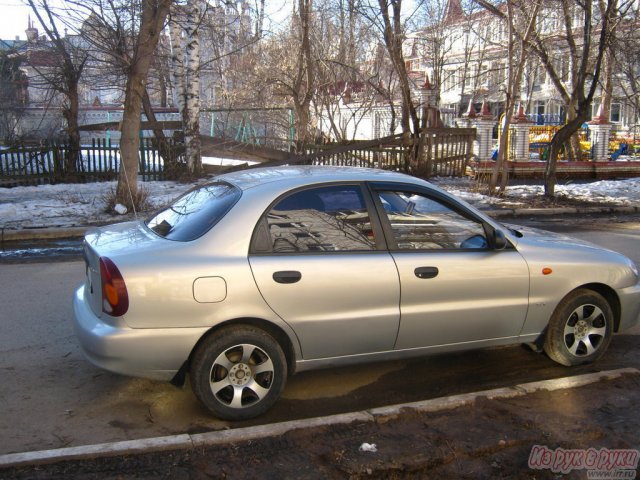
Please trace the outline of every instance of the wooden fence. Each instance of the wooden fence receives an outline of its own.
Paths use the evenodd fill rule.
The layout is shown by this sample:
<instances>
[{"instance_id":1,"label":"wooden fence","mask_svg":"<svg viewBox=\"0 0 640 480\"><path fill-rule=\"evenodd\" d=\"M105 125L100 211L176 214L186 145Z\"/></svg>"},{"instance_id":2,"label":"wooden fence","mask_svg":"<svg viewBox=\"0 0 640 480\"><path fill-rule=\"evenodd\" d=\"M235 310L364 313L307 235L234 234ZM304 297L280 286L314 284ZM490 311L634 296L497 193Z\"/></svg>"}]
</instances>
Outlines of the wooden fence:
<instances>
[{"instance_id":1,"label":"wooden fence","mask_svg":"<svg viewBox=\"0 0 640 480\"><path fill-rule=\"evenodd\" d=\"M436 176L464 176L468 163L471 159L475 129L465 128L424 129L419 140L421 153L417 163L412 163L412 151L416 146L413 139L405 140L400 134L374 140L354 141L339 144L311 145L306 148L303 154L295 161L289 163L301 163L323 165L366 167L398 171L425 177Z\"/></svg>"},{"instance_id":2,"label":"wooden fence","mask_svg":"<svg viewBox=\"0 0 640 480\"><path fill-rule=\"evenodd\" d=\"M279 155L271 157L265 164L308 164L365 167L399 171L423 177L439 176L463 176L471 158L475 129L453 128L424 129L419 138L403 139L400 134L379 139L307 146L302 153L275 151ZM0 186L36 185L49 183L106 181L116 179L120 168L120 148L107 140L92 140L91 145L82 146L79 152L74 152L67 143L50 141L37 146L29 146L0 150ZM165 164L158 151L156 140L149 138L142 138L140 150L139 174L143 180L163 180L165 176ZM175 156L182 145L171 142L170 146ZM416 151L421 153L414 161ZM268 158L259 157L264 163Z\"/></svg>"},{"instance_id":3,"label":"wooden fence","mask_svg":"<svg viewBox=\"0 0 640 480\"><path fill-rule=\"evenodd\" d=\"M120 155L119 146L113 145L107 140L93 140L91 145L84 145L76 153L68 143L57 141L47 141L40 145L15 147L0 150L0 186L8 186L50 184L73 181L83 183L116 179L120 168ZM156 142L152 139L141 139L138 173L144 181L164 179L164 163L158 152ZM69 161L76 157L75 163Z\"/></svg>"}]
</instances>

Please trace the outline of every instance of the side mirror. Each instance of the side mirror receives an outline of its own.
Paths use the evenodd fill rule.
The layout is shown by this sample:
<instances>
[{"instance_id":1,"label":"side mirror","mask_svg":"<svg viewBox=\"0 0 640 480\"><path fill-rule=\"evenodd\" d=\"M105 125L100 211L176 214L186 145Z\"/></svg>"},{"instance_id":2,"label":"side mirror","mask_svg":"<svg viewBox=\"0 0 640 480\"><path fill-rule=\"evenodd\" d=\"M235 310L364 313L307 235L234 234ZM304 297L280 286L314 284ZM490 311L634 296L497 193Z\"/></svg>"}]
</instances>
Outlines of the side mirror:
<instances>
[{"instance_id":1,"label":"side mirror","mask_svg":"<svg viewBox=\"0 0 640 480\"><path fill-rule=\"evenodd\" d=\"M493 236L493 245L492 245L494 250L504 250L507 246L508 243L506 238L502 230L498 230L494 229Z\"/></svg>"},{"instance_id":2,"label":"side mirror","mask_svg":"<svg viewBox=\"0 0 640 480\"><path fill-rule=\"evenodd\" d=\"M508 242L502 230L496 229L491 225L487 223L484 223L484 227L486 235L490 248L494 250L502 250L506 248L508 244Z\"/></svg>"}]
</instances>

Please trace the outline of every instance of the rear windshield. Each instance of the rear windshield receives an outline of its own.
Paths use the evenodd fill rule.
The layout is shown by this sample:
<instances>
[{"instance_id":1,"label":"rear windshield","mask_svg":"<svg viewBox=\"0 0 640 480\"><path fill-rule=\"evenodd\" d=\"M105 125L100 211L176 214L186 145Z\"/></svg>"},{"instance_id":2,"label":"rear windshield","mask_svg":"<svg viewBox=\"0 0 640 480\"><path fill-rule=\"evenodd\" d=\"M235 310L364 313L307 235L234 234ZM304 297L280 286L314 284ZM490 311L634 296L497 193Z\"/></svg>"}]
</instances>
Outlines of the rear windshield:
<instances>
[{"instance_id":1,"label":"rear windshield","mask_svg":"<svg viewBox=\"0 0 640 480\"><path fill-rule=\"evenodd\" d=\"M181 196L172 204L157 213L146 221L146 225L157 234L167 239L181 241L189 241L199 238L212 228L233 206L241 196L241 190L230 184L220 182L206 185L190 191Z\"/></svg>"}]
</instances>

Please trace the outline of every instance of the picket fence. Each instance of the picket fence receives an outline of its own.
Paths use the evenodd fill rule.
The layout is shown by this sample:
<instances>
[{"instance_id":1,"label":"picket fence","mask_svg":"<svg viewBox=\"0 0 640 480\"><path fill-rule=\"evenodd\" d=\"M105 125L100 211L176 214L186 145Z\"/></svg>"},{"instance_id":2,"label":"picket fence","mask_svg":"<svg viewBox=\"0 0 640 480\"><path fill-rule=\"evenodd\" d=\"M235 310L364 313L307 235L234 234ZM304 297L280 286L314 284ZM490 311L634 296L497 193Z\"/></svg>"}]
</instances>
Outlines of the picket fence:
<instances>
[{"instance_id":1,"label":"picket fence","mask_svg":"<svg viewBox=\"0 0 640 480\"><path fill-rule=\"evenodd\" d=\"M116 179L120 168L120 151L118 145L113 145L109 139L93 139L90 145L82 145L77 153L67 142L51 140L46 141L39 145L13 147L0 150L0 186L13 186L47 184L66 182L79 182L83 183L112 180ZM143 181L160 180L165 179L164 162L158 152L157 142L150 138L142 138L140 145L140 156L138 172ZM70 165L68 160L75 157L76 161Z\"/></svg>"}]
</instances>

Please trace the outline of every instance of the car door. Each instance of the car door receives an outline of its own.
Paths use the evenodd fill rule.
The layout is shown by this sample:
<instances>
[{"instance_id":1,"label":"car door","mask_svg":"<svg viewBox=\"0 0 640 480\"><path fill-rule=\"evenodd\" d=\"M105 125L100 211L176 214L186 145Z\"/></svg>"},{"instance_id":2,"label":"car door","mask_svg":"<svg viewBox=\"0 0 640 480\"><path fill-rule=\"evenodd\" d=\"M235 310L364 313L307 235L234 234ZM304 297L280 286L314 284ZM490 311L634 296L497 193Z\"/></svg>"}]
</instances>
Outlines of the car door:
<instances>
[{"instance_id":1,"label":"car door","mask_svg":"<svg viewBox=\"0 0 640 480\"><path fill-rule=\"evenodd\" d=\"M256 283L262 295L273 311L291 326L297 335L305 360L392 350L397 336L400 313L399 308L400 290L398 274L393 259L385 247L382 231L376 216L372 222L369 212L373 207L371 199L360 184L347 185L328 185L295 191L278 200L262 218L254 233L249 260Z\"/></svg>"},{"instance_id":2,"label":"car door","mask_svg":"<svg viewBox=\"0 0 640 480\"><path fill-rule=\"evenodd\" d=\"M401 322L396 348L403 349L445 345L517 336L522 328L528 308L529 270L524 258L510 245L502 250L495 250L489 245L487 227L470 211L439 193L413 187L383 186L374 187L374 200L378 206L393 257L398 269L401 283Z\"/></svg>"}]
</instances>

